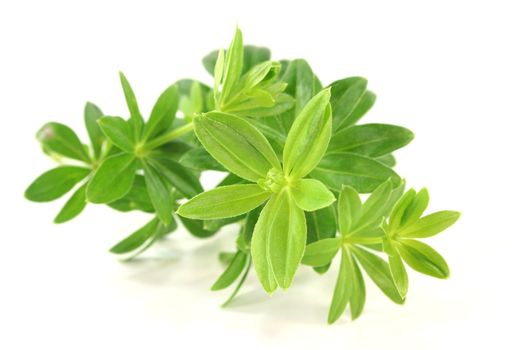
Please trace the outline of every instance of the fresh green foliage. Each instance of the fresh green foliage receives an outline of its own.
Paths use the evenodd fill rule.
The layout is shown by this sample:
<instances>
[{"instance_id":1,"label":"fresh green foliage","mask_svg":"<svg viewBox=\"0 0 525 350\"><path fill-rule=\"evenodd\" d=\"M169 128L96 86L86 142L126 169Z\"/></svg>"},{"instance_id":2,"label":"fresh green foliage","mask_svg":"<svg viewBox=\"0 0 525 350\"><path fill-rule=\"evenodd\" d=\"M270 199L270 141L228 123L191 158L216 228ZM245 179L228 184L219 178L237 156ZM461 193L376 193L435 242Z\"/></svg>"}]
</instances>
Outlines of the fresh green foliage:
<instances>
[{"instance_id":1,"label":"fresh green foliage","mask_svg":"<svg viewBox=\"0 0 525 350\"><path fill-rule=\"evenodd\" d=\"M128 115L105 114L92 102L85 105L84 120L90 144L86 146L72 129L58 122L47 123L36 133L43 151L59 164L38 177L25 191L26 198L35 202L49 202L69 194L54 221L64 223L78 216L89 203L103 204L120 212L140 211L150 216L146 223L112 247L110 251L125 260L136 257L182 225L186 231L198 239L207 239L232 224L239 228L233 252L221 252L219 258L225 269L211 286L213 292L233 288L223 307L232 302L247 279L253 265L258 280L268 294L290 288L301 264L312 267L317 273L325 273L333 264L339 264L331 303L328 308L328 323L335 323L349 306L351 320L359 317L364 310L366 298L365 276L396 304L405 303L409 286L406 266L431 277L448 278L449 267L441 255L420 240L439 234L457 221L459 212L441 211L425 215L429 200L427 189L405 191L405 182L393 169L396 163L394 152L410 143L414 136L410 130L396 125L359 122L375 102L375 94L368 90L368 81L361 77L349 77L324 85L305 59L272 61L270 49L243 44L242 32L238 28L228 48L213 51L203 59L204 66L214 79L209 85L190 79L179 80L168 86L154 103L148 118L144 118L132 85L122 72L120 78ZM220 172L223 179L213 188L204 188L199 178L206 170Z\"/></svg>"}]
</instances>

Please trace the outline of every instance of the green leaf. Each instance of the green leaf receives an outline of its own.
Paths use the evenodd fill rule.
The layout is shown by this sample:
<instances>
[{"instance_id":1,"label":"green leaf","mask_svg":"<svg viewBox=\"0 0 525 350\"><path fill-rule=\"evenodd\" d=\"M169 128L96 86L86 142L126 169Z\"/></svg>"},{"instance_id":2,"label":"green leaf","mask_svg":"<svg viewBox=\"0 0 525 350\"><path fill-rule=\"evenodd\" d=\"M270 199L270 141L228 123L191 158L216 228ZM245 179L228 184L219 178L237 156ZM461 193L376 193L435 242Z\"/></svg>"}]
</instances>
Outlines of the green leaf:
<instances>
[{"instance_id":1,"label":"green leaf","mask_svg":"<svg viewBox=\"0 0 525 350\"><path fill-rule=\"evenodd\" d=\"M374 254L356 246L352 246L352 250L356 256L360 263L374 283L380 288L382 292L394 302L398 304L404 304L404 299L399 294L392 278L389 266L384 260Z\"/></svg>"},{"instance_id":2,"label":"green leaf","mask_svg":"<svg viewBox=\"0 0 525 350\"><path fill-rule=\"evenodd\" d=\"M387 154L376 158L374 159L388 167L392 168L396 165L396 161L395 157L391 154Z\"/></svg>"},{"instance_id":3,"label":"green leaf","mask_svg":"<svg viewBox=\"0 0 525 350\"><path fill-rule=\"evenodd\" d=\"M362 206L360 198L358 193L351 187L347 186L343 186L341 192L339 196L338 204L339 222L339 230L343 236L347 235L351 232L353 227L357 225L361 217Z\"/></svg>"},{"instance_id":4,"label":"green leaf","mask_svg":"<svg viewBox=\"0 0 525 350\"><path fill-rule=\"evenodd\" d=\"M200 238L207 238L213 236L217 231L210 230L206 230L204 227L204 222L201 220L197 220L186 218L182 216L179 216L179 218L186 229L194 236Z\"/></svg>"},{"instance_id":5,"label":"green leaf","mask_svg":"<svg viewBox=\"0 0 525 350\"><path fill-rule=\"evenodd\" d=\"M251 184L223 186L202 193L194 197L179 208L177 214L188 218L199 219L216 219L237 216L252 210L257 207L269 198L272 194L262 189L259 185Z\"/></svg>"},{"instance_id":6,"label":"green leaf","mask_svg":"<svg viewBox=\"0 0 525 350\"><path fill-rule=\"evenodd\" d=\"M298 115L312 98L321 91L322 85L319 80L315 75L308 63L303 59L297 59L290 62L289 63L283 75L282 80L288 84L285 92L294 97L296 101L295 110L292 114L292 118L286 130L289 130L293 121L293 117Z\"/></svg>"},{"instance_id":7,"label":"green leaf","mask_svg":"<svg viewBox=\"0 0 525 350\"><path fill-rule=\"evenodd\" d=\"M218 54L217 61L217 63L214 68L214 98L215 108L219 107L219 87L223 79L224 71L224 51L221 49Z\"/></svg>"},{"instance_id":8,"label":"green leaf","mask_svg":"<svg viewBox=\"0 0 525 350\"><path fill-rule=\"evenodd\" d=\"M144 212L151 213L156 212L152 204L146 188L145 180L144 176L140 175L136 175L131 190L123 197L115 201L108 203L111 208L124 212L128 212L134 210L139 210Z\"/></svg>"},{"instance_id":9,"label":"green leaf","mask_svg":"<svg viewBox=\"0 0 525 350\"><path fill-rule=\"evenodd\" d=\"M411 189L405 193L397 202L394 207L390 215L389 222L389 232L396 232L398 228L401 224L404 213L406 209L412 202L416 194L415 189Z\"/></svg>"},{"instance_id":10,"label":"green leaf","mask_svg":"<svg viewBox=\"0 0 525 350\"><path fill-rule=\"evenodd\" d=\"M414 198L411 202L409 206L405 209L401 222L401 226L406 226L410 225L418 220L427 208L429 201L429 195L427 189L424 188L416 194Z\"/></svg>"},{"instance_id":11,"label":"green leaf","mask_svg":"<svg viewBox=\"0 0 525 350\"><path fill-rule=\"evenodd\" d=\"M282 228L286 223L282 217L285 213L281 210L283 199L282 199L284 191L271 197L262 210L253 231L251 242L251 255L257 276L263 287L268 294L272 294L277 289L277 283L270 262L270 236L272 231L277 230L284 233L288 228Z\"/></svg>"},{"instance_id":12,"label":"green leaf","mask_svg":"<svg viewBox=\"0 0 525 350\"><path fill-rule=\"evenodd\" d=\"M180 159L180 164L186 167L199 171L211 170L222 171L226 171L223 166L219 163L207 152L205 148L201 147L197 147L190 150L183 155Z\"/></svg>"},{"instance_id":13,"label":"green leaf","mask_svg":"<svg viewBox=\"0 0 525 350\"><path fill-rule=\"evenodd\" d=\"M129 125L125 120L120 117L103 117L99 119L99 124L101 129L108 139L116 146L122 150L128 153L134 153L134 145L132 133L131 129Z\"/></svg>"},{"instance_id":14,"label":"green leaf","mask_svg":"<svg viewBox=\"0 0 525 350\"><path fill-rule=\"evenodd\" d=\"M342 254L340 268L335 288L333 294L328 317L328 323L331 324L338 320L345 310L349 302L351 290L350 287L350 273L351 265L350 267L349 257L345 250L342 250Z\"/></svg>"},{"instance_id":15,"label":"green leaf","mask_svg":"<svg viewBox=\"0 0 525 350\"><path fill-rule=\"evenodd\" d=\"M191 198L204 191L199 181L198 177L175 161L167 158L163 158L161 159L152 159L148 160L153 167L174 187L179 191L187 198Z\"/></svg>"},{"instance_id":16,"label":"green leaf","mask_svg":"<svg viewBox=\"0 0 525 350\"><path fill-rule=\"evenodd\" d=\"M244 243L249 247L250 244L252 239L254 229L259 217L261 210L260 206L247 214L245 220L242 230L242 235Z\"/></svg>"},{"instance_id":17,"label":"green leaf","mask_svg":"<svg viewBox=\"0 0 525 350\"><path fill-rule=\"evenodd\" d=\"M68 192L79 182L90 174L90 169L74 166L60 166L44 173L32 182L25 192L25 197L29 200L36 202L45 202L52 201L62 196Z\"/></svg>"},{"instance_id":18,"label":"green leaf","mask_svg":"<svg viewBox=\"0 0 525 350\"><path fill-rule=\"evenodd\" d=\"M413 238L425 238L433 236L443 231L455 223L460 218L460 213L456 211L439 211L421 218L415 222L404 228L397 234L402 237Z\"/></svg>"},{"instance_id":19,"label":"green leaf","mask_svg":"<svg viewBox=\"0 0 525 350\"><path fill-rule=\"evenodd\" d=\"M429 246L419 241L406 239L402 239L396 246L404 261L413 269L427 275L443 279L448 278L449 274L449 269L447 264L443 257L439 253Z\"/></svg>"},{"instance_id":20,"label":"green leaf","mask_svg":"<svg viewBox=\"0 0 525 350\"><path fill-rule=\"evenodd\" d=\"M157 217L155 217L142 227L118 243L110 249L111 252L117 254L126 254L131 252L135 252L131 258L142 252L151 246L158 238L162 237L176 229L176 223L173 219L169 225L163 225Z\"/></svg>"},{"instance_id":21,"label":"green leaf","mask_svg":"<svg viewBox=\"0 0 525 350\"><path fill-rule=\"evenodd\" d=\"M245 73L254 66L259 63L270 60L271 56L271 53L269 49L264 47L258 47L250 45L244 45L244 51L243 68L242 73ZM205 68L209 74L213 76L214 72L215 66L219 52L219 50L215 50L210 53L203 58L202 62Z\"/></svg>"},{"instance_id":22,"label":"green leaf","mask_svg":"<svg viewBox=\"0 0 525 350\"><path fill-rule=\"evenodd\" d=\"M144 170L146 186L151 201L160 220L166 225L173 220L173 207L169 190L158 173L147 161L143 161L142 164Z\"/></svg>"},{"instance_id":23,"label":"green leaf","mask_svg":"<svg viewBox=\"0 0 525 350\"><path fill-rule=\"evenodd\" d=\"M178 87L176 84L172 84L160 95L153 108L150 117L145 126L143 139L148 140L156 136L170 127L174 121L178 106L179 97L178 96Z\"/></svg>"},{"instance_id":24,"label":"green leaf","mask_svg":"<svg viewBox=\"0 0 525 350\"><path fill-rule=\"evenodd\" d=\"M283 152L283 158L284 170L286 175L296 179L302 178L315 168L325 153L331 134L331 110L329 102L330 95L330 91L325 89L312 98L303 109L294 122L290 130Z\"/></svg>"},{"instance_id":25,"label":"green leaf","mask_svg":"<svg viewBox=\"0 0 525 350\"><path fill-rule=\"evenodd\" d=\"M280 195L274 196L278 199L277 209L273 214L273 218L268 221L263 221L259 224L263 218L262 213L255 228L253 241L260 231L265 230L269 235L268 256L275 279L279 287L286 290L291 285L294 276L303 256L306 244L306 223L303 211L295 204L288 191L283 190Z\"/></svg>"},{"instance_id":26,"label":"green leaf","mask_svg":"<svg viewBox=\"0 0 525 350\"><path fill-rule=\"evenodd\" d=\"M392 181L388 180L382 184L375 189L367 199L364 203L362 207L362 214L359 222L359 226L364 226L370 223L375 222L380 219L387 214L389 200L392 193Z\"/></svg>"},{"instance_id":27,"label":"green leaf","mask_svg":"<svg viewBox=\"0 0 525 350\"><path fill-rule=\"evenodd\" d=\"M326 238L307 245L302 260L302 264L303 264L315 267L326 265L330 263L333 259L341 247L341 240L338 238Z\"/></svg>"},{"instance_id":28,"label":"green leaf","mask_svg":"<svg viewBox=\"0 0 525 350\"><path fill-rule=\"evenodd\" d=\"M247 255L238 250L233 259L227 268L221 276L216 281L211 288L212 291L222 290L230 286L241 274L246 264L247 260Z\"/></svg>"},{"instance_id":29,"label":"green leaf","mask_svg":"<svg viewBox=\"0 0 525 350\"><path fill-rule=\"evenodd\" d=\"M349 301L350 305L352 321L359 317L363 310L366 298L366 292L365 283L360 269L353 255L349 254L348 259L349 264L350 295Z\"/></svg>"},{"instance_id":30,"label":"green leaf","mask_svg":"<svg viewBox=\"0 0 525 350\"><path fill-rule=\"evenodd\" d=\"M372 93L367 91L367 80L360 77L350 77L335 82L330 85L332 92L330 103L331 103L333 110L333 126L334 132L353 125L371 108L375 101L375 95Z\"/></svg>"},{"instance_id":31,"label":"green leaf","mask_svg":"<svg viewBox=\"0 0 525 350\"><path fill-rule=\"evenodd\" d=\"M374 158L388 154L406 145L411 142L414 136L412 132L405 128L393 125L385 124L365 124L361 125L355 125L344 129L334 135L330 141L328 152L351 152L367 156Z\"/></svg>"},{"instance_id":32,"label":"green leaf","mask_svg":"<svg viewBox=\"0 0 525 350\"><path fill-rule=\"evenodd\" d=\"M128 108L130 112L131 120L131 125L135 142L139 140L142 133L142 129L144 122L141 115L137 102L135 95L127 79L121 71L119 74L122 87L125 97Z\"/></svg>"},{"instance_id":33,"label":"green leaf","mask_svg":"<svg viewBox=\"0 0 525 350\"><path fill-rule=\"evenodd\" d=\"M86 198L86 184L84 184L75 191L75 192L65 204L53 221L58 224L60 223L64 223L72 219L81 213L86 206L87 203Z\"/></svg>"},{"instance_id":34,"label":"green leaf","mask_svg":"<svg viewBox=\"0 0 525 350\"><path fill-rule=\"evenodd\" d=\"M269 170L273 168L280 169L280 163L275 153L266 139L254 126L239 117L219 112L210 112L203 116L194 118L195 128L195 132L200 141L210 154L225 167L233 173L241 177L254 182L262 178L265 178Z\"/></svg>"},{"instance_id":35,"label":"green leaf","mask_svg":"<svg viewBox=\"0 0 525 350\"><path fill-rule=\"evenodd\" d=\"M105 137L100 128L97 122L98 119L104 115L98 106L88 101L85 106L84 113L84 120L85 124L93 149L95 158L100 158L102 146L105 140Z\"/></svg>"},{"instance_id":36,"label":"green leaf","mask_svg":"<svg viewBox=\"0 0 525 350\"><path fill-rule=\"evenodd\" d=\"M397 250L394 247L392 254L389 254L389 264L391 273L396 287L401 297L405 298L408 288L408 277L407 273L400 256Z\"/></svg>"},{"instance_id":37,"label":"green leaf","mask_svg":"<svg viewBox=\"0 0 525 350\"><path fill-rule=\"evenodd\" d=\"M238 216L219 219L207 220L206 219L203 223L203 228L207 230L213 231L217 231L223 227L227 225L229 225L238 222L244 218L243 214Z\"/></svg>"},{"instance_id":38,"label":"green leaf","mask_svg":"<svg viewBox=\"0 0 525 350\"><path fill-rule=\"evenodd\" d=\"M236 287L229 297L221 306L221 307L225 307L229 305L233 300L238 293L240 289L244 283L249 272L251 267L251 260L249 256L247 259L247 263L243 274L240 279Z\"/></svg>"},{"instance_id":39,"label":"green leaf","mask_svg":"<svg viewBox=\"0 0 525 350\"><path fill-rule=\"evenodd\" d=\"M136 161L135 156L131 154L121 153L112 156L108 158L101 164L88 184L87 191L87 201L94 203L110 203L126 195L131 189L135 177L136 165Z\"/></svg>"},{"instance_id":40,"label":"green leaf","mask_svg":"<svg viewBox=\"0 0 525 350\"><path fill-rule=\"evenodd\" d=\"M223 79L223 85L220 99L224 101L228 99L235 85L238 81L241 75L243 67L243 42L242 35L241 31L237 27L234 37L226 54L225 61Z\"/></svg>"},{"instance_id":41,"label":"green leaf","mask_svg":"<svg viewBox=\"0 0 525 350\"><path fill-rule=\"evenodd\" d=\"M37 138L41 143L45 149L66 157L88 163L90 163L90 158L85 148L73 130L66 125L54 122L51 122L44 125L37 133Z\"/></svg>"},{"instance_id":42,"label":"green leaf","mask_svg":"<svg viewBox=\"0 0 525 350\"><path fill-rule=\"evenodd\" d=\"M335 237L337 226L337 220L334 205L333 205L311 212L305 212L305 214L307 225L307 245L322 239ZM323 266L314 267L315 271L322 274L329 270L330 264Z\"/></svg>"},{"instance_id":43,"label":"green leaf","mask_svg":"<svg viewBox=\"0 0 525 350\"><path fill-rule=\"evenodd\" d=\"M360 193L370 193L381 184L385 181L390 178L395 186L399 185L401 181L400 177L390 168L373 159L360 155L349 153L332 153L324 156L316 168L310 174L311 177L321 181L331 190L339 192L343 185L351 186Z\"/></svg>"},{"instance_id":44,"label":"green leaf","mask_svg":"<svg viewBox=\"0 0 525 350\"><path fill-rule=\"evenodd\" d=\"M306 211L314 211L328 206L336 200L333 194L320 181L312 179L302 179L290 185L290 191L294 200L298 207Z\"/></svg>"},{"instance_id":45,"label":"green leaf","mask_svg":"<svg viewBox=\"0 0 525 350\"><path fill-rule=\"evenodd\" d=\"M118 243L110 249L111 252L117 254L123 254L128 253L134 250L139 248L147 242L156 232L157 227L160 222L158 218L154 218L145 225Z\"/></svg>"}]
</instances>

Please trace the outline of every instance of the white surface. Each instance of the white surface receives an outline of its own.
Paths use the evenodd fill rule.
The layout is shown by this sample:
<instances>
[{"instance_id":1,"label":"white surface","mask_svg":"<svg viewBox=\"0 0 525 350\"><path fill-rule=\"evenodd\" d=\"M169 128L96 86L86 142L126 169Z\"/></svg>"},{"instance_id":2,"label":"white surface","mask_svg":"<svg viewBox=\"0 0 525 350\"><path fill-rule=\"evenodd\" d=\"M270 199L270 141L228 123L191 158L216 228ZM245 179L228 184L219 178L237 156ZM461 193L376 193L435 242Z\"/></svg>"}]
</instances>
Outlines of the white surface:
<instances>
[{"instance_id":1,"label":"white surface","mask_svg":"<svg viewBox=\"0 0 525 350\"><path fill-rule=\"evenodd\" d=\"M2 121L1 227L0 349L27 349L186 348L319 348L386 349L523 348L522 332L523 302L523 199L525 60L523 41L525 25L519 1L360 2L326 0L309 6L280 1L243 2L235 6L227 1L199 2L143 2L1 1L0 8L0 93ZM390 122L408 127L416 133L415 142L398 153L398 171L413 186L427 186L431 194L431 209L456 209L463 212L462 220L445 234L429 241L447 258L453 274L448 281L439 281L412 273L407 304L402 307L391 304L369 283L366 308L360 320L350 323L347 316L330 328L325 322L336 270L320 278L302 267L291 291L266 298L252 274L235 305L225 310L218 307L228 293L211 293L208 288L222 269L215 256L220 249L233 247L234 227L230 227L210 241L199 241L180 231L134 264L120 264L106 249L144 220L143 214L119 214L103 207L90 206L79 219L59 227L50 223L62 203L40 204L26 202L21 195L32 179L52 165L40 152L33 133L47 120L57 120L82 130L82 108L87 99L99 104L107 114L127 114L116 72L121 69L128 75L144 112L150 109L158 93L176 78L193 77L212 82L200 65L200 58L214 48L227 46L237 20L248 43L272 47L274 58L306 57L324 83L353 74L367 77L379 100L364 121Z\"/></svg>"}]
</instances>

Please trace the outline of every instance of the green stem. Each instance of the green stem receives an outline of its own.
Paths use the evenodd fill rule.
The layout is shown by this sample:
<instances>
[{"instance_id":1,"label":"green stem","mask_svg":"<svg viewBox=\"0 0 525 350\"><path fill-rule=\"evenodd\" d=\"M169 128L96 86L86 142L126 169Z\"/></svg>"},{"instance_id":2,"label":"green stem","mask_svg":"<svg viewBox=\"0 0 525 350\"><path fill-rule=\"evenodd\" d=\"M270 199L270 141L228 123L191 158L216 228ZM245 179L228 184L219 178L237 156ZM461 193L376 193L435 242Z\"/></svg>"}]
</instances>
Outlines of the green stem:
<instances>
[{"instance_id":1,"label":"green stem","mask_svg":"<svg viewBox=\"0 0 525 350\"><path fill-rule=\"evenodd\" d=\"M150 150L154 149L167 143L179 137L192 131L194 126L192 122L187 124L164 134L146 143L144 146L145 149Z\"/></svg>"}]
</instances>

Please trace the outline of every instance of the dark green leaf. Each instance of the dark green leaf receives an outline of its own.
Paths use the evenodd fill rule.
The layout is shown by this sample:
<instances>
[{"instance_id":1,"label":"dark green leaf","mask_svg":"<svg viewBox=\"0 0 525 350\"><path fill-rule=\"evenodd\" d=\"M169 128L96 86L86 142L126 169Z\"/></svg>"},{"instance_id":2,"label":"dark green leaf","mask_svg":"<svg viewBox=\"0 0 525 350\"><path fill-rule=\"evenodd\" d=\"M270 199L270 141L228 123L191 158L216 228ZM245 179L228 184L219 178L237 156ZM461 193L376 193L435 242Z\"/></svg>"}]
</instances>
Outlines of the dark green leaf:
<instances>
[{"instance_id":1,"label":"dark green leaf","mask_svg":"<svg viewBox=\"0 0 525 350\"><path fill-rule=\"evenodd\" d=\"M335 134L330 141L328 152L350 152L368 156L374 158L388 154L406 145L412 140L414 136L412 132L405 128L393 125L385 124L364 124L362 125L356 125L346 128Z\"/></svg>"},{"instance_id":2,"label":"dark green leaf","mask_svg":"<svg viewBox=\"0 0 525 350\"><path fill-rule=\"evenodd\" d=\"M161 159L149 160L152 166L173 186L187 198L191 198L204 191L199 181L198 177L175 161L165 158Z\"/></svg>"},{"instance_id":3,"label":"dark green leaf","mask_svg":"<svg viewBox=\"0 0 525 350\"><path fill-rule=\"evenodd\" d=\"M198 220L186 218L181 216L179 216L179 218L186 229L194 236L200 238L207 238L215 234L218 231L213 231L207 230L204 228L204 224L202 220Z\"/></svg>"},{"instance_id":4,"label":"dark green leaf","mask_svg":"<svg viewBox=\"0 0 525 350\"><path fill-rule=\"evenodd\" d=\"M227 288L240 276L246 264L247 260L247 255L238 250L233 259L227 268L221 276L216 281L211 288L212 291L215 291Z\"/></svg>"},{"instance_id":5,"label":"dark green leaf","mask_svg":"<svg viewBox=\"0 0 525 350\"><path fill-rule=\"evenodd\" d=\"M335 82L330 85L332 91L331 102L330 100L333 110L333 129L335 133L345 128L353 125L371 108L375 101L375 95L372 93L366 90L367 84L367 80L360 77L350 77Z\"/></svg>"},{"instance_id":6,"label":"dark green leaf","mask_svg":"<svg viewBox=\"0 0 525 350\"><path fill-rule=\"evenodd\" d=\"M145 177L146 187L153 206L160 220L166 225L173 220L173 207L168 186L166 186L161 177L157 172L147 161L142 161Z\"/></svg>"},{"instance_id":7,"label":"dark green leaf","mask_svg":"<svg viewBox=\"0 0 525 350\"><path fill-rule=\"evenodd\" d=\"M327 187L333 191L339 192L344 184L352 187L360 193L368 193L372 191L389 178L391 179L395 187L399 185L401 181L400 177L391 169L377 161L367 157L351 153L334 153L325 155L316 168L310 174L311 177L319 180L324 183Z\"/></svg>"},{"instance_id":8,"label":"dark green leaf","mask_svg":"<svg viewBox=\"0 0 525 350\"><path fill-rule=\"evenodd\" d=\"M154 209L147 191L144 176L140 175L136 175L131 190L123 197L113 202L107 204L112 208L121 211L126 212L134 210L139 210L145 212L152 213L156 210Z\"/></svg>"}]
</instances>

